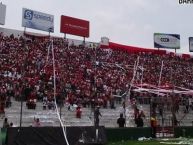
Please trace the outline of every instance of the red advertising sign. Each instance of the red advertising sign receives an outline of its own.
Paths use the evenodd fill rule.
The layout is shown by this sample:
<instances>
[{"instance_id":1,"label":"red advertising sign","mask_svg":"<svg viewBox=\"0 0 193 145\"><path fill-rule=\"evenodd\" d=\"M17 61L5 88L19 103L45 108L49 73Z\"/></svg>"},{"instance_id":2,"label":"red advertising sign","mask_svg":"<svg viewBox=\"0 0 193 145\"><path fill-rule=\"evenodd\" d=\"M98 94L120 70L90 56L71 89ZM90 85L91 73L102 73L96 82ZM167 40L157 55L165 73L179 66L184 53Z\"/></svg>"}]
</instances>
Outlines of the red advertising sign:
<instances>
[{"instance_id":1,"label":"red advertising sign","mask_svg":"<svg viewBox=\"0 0 193 145\"><path fill-rule=\"evenodd\" d=\"M60 32L63 33L75 35L85 37L89 37L89 21L84 20L71 17L67 16L63 16L62 14L61 19L61 21Z\"/></svg>"}]
</instances>

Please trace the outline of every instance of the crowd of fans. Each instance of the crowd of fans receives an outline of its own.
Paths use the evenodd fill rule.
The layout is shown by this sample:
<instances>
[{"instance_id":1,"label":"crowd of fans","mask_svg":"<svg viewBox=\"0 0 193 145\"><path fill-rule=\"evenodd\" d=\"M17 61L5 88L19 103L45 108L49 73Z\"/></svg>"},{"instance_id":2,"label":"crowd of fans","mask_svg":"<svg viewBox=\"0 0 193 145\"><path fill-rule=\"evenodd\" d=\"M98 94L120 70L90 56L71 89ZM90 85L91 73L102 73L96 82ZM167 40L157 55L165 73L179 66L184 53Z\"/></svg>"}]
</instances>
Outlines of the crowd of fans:
<instances>
[{"instance_id":1,"label":"crowd of fans","mask_svg":"<svg viewBox=\"0 0 193 145\"><path fill-rule=\"evenodd\" d=\"M139 59L137 71L135 79L133 83L136 84L144 83L157 86L161 69L161 65L163 60L163 69L161 82L161 86L173 84L177 86L189 89L193 89L193 58L186 59L168 54L162 55L147 53L128 53L124 51L102 49L98 46L94 47L86 47L82 45L69 44L67 40L60 38L53 38L53 45L55 58L56 80L56 95L57 103L61 105L65 102L67 102L72 105L74 104L81 105L84 107L97 105L101 106L114 108L115 95L121 96L126 92L133 77L133 70L135 62ZM14 35L6 36L0 33L0 82L0 92L1 112L3 112L5 106L11 106L10 96L18 100L26 100L27 108L35 108L35 101L43 101L43 108L54 109L53 90L53 66L51 50L52 46L49 38L36 38L35 36L27 38L23 36L18 37L14 37Z\"/></svg>"}]
</instances>

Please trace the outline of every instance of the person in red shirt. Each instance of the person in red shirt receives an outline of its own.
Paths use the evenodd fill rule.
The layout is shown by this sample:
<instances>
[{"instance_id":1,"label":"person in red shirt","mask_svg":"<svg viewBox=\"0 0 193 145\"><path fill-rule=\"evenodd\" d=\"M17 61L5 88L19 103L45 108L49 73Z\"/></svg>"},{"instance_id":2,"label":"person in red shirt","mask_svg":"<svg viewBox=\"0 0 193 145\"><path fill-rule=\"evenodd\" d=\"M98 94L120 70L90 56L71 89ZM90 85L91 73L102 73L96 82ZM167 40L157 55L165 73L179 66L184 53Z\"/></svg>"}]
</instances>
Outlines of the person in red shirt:
<instances>
[{"instance_id":1,"label":"person in red shirt","mask_svg":"<svg viewBox=\"0 0 193 145\"><path fill-rule=\"evenodd\" d=\"M82 112L81 107L79 105L76 109L76 118L81 118Z\"/></svg>"}]
</instances>

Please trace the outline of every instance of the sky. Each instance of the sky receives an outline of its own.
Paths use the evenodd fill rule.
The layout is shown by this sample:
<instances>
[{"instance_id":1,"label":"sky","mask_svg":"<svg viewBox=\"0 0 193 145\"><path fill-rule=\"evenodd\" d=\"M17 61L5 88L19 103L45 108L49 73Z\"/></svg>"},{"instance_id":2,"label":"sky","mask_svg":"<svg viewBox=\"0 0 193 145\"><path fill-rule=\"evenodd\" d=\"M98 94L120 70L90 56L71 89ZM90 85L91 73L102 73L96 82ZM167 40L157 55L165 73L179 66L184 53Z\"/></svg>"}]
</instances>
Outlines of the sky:
<instances>
[{"instance_id":1,"label":"sky","mask_svg":"<svg viewBox=\"0 0 193 145\"><path fill-rule=\"evenodd\" d=\"M6 18L5 26L0 26L2 27L20 30L25 30L21 26L22 12L22 8L26 8L50 14L54 15L55 31L53 35L58 36L64 36L60 32L60 16L65 15L90 21L90 37L85 40L95 42L100 42L102 36L104 36L109 38L111 42L114 42L122 44L141 47L148 48L154 48L153 37L154 32L174 34L180 34L181 40L181 48L176 52L185 53L189 53L189 45L188 38L193 36L193 4L179 4L179 0L0 0L3 4L7 5ZM79 37L75 37L71 35L67 35L68 38L83 39ZM35 30L29 29L26 30L32 32ZM45 32L39 31L34 32L44 33Z\"/></svg>"}]
</instances>

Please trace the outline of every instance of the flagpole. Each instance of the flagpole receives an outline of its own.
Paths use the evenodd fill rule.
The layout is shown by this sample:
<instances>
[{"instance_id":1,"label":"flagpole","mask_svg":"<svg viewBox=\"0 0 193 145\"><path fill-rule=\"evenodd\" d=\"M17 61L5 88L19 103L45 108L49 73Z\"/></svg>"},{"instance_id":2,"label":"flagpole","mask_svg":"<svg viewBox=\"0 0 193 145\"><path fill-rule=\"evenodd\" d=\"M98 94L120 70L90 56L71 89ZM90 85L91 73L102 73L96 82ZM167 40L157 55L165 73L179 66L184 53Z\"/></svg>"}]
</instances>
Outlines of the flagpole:
<instances>
[{"instance_id":1,"label":"flagpole","mask_svg":"<svg viewBox=\"0 0 193 145\"><path fill-rule=\"evenodd\" d=\"M158 96L159 98L159 93L160 93L159 89L161 82L162 75L163 67L163 60L162 62L161 69L159 77L158 86ZM162 131L164 137L164 131L163 133L164 128L164 124L163 111L161 115L162 119ZM162 109L163 109L163 108L162 107Z\"/></svg>"},{"instance_id":2,"label":"flagpole","mask_svg":"<svg viewBox=\"0 0 193 145\"><path fill-rule=\"evenodd\" d=\"M143 75L144 71L143 73L144 69L142 65L142 70L141 83L141 89L142 87L143 79Z\"/></svg>"}]
</instances>

